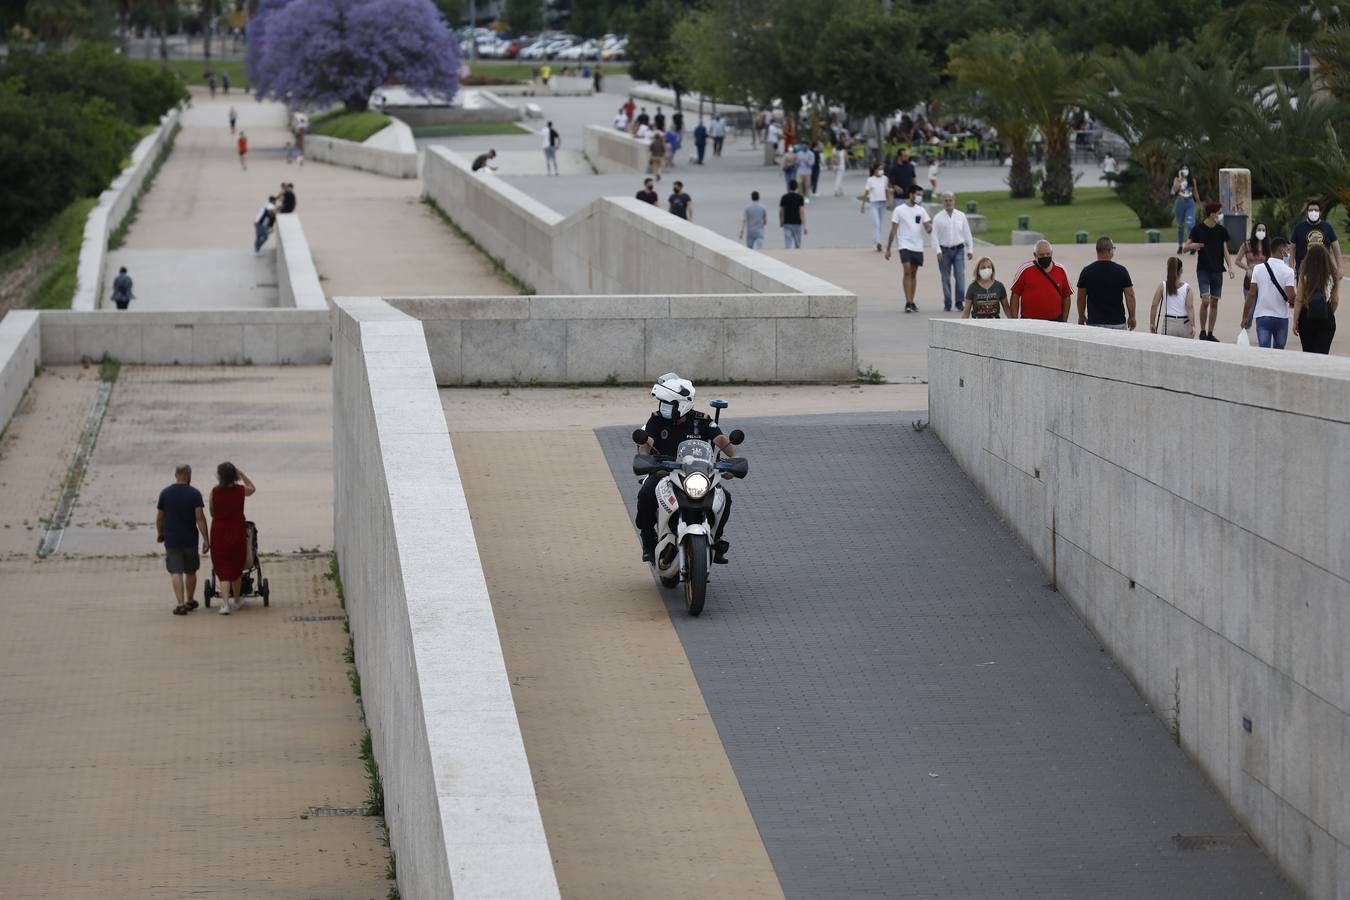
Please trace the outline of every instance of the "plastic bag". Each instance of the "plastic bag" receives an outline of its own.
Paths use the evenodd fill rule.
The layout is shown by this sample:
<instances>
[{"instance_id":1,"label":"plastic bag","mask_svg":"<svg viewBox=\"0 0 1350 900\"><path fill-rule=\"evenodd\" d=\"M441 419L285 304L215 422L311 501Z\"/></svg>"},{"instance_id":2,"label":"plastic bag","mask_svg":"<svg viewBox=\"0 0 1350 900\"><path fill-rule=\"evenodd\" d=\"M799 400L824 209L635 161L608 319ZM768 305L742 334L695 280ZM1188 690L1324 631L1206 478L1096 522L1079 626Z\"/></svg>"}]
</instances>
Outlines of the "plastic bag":
<instances>
[{"instance_id":1,"label":"plastic bag","mask_svg":"<svg viewBox=\"0 0 1350 900\"><path fill-rule=\"evenodd\" d=\"M1239 346L1250 347L1252 344L1248 329L1242 328L1239 332L1235 343Z\"/></svg>"}]
</instances>

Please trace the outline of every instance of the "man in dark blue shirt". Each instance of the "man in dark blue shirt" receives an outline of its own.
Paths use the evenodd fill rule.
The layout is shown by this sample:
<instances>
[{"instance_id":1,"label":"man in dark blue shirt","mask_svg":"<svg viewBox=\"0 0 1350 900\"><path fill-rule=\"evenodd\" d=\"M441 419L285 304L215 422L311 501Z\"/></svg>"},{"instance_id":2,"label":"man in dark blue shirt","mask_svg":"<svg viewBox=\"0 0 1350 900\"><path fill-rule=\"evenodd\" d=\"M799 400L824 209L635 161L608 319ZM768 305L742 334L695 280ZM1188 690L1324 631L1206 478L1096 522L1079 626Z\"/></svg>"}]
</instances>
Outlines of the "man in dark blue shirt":
<instances>
[{"instance_id":1,"label":"man in dark blue shirt","mask_svg":"<svg viewBox=\"0 0 1350 900\"><path fill-rule=\"evenodd\" d=\"M157 541L165 545L167 569L170 575L177 604L172 612L176 615L184 615L199 606L194 598L197 571L200 567L200 559L196 547L197 533L202 537L201 554L210 553L210 544L202 494L191 486L191 466L182 463L175 468L175 482L164 489L159 496L156 521Z\"/></svg>"}]
</instances>

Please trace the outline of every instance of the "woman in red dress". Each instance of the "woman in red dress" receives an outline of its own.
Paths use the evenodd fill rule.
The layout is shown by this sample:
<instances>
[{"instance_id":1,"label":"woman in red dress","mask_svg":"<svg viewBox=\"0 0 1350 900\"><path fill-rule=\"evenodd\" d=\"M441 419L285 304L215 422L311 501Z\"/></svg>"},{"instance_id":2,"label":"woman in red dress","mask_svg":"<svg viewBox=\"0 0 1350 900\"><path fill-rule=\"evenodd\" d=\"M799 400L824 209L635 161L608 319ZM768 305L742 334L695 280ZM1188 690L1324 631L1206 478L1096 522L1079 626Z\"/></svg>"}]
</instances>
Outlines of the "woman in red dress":
<instances>
[{"instance_id":1,"label":"woman in red dress","mask_svg":"<svg viewBox=\"0 0 1350 900\"><path fill-rule=\"evenodd\" d=\"M256 488L247 475L240 471L231 462L223 462L218 467L218 485L212 489L209 502L212 523L211 559L216 578L225 586L220 614L227 615L241 607L241 580L247 553L247 541L244 510L245 498L255 493Z\"/></svg>"}]
</instances>

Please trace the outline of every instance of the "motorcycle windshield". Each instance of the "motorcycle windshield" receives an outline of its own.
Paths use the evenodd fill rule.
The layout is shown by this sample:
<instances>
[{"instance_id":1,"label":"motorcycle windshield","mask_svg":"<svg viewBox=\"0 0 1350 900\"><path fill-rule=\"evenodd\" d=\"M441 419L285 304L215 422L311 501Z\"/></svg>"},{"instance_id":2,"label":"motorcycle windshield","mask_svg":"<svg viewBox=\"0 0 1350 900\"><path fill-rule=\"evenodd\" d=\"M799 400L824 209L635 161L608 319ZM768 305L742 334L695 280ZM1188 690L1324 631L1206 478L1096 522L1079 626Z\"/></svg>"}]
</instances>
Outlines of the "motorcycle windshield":
<instances>
[{"instance_id":1,"label":"motorcycle windshield","mask_svg":"<svg viewBox=\"0 0 1350 900\"><path fill-rule=\"evenodd\" d=\"M686 440L679 444L676 454L676 460L686 472L691 471L707 471L712 467L713 452L712 445L706 441L694 440Z\"/></svg>"}]
</instances>

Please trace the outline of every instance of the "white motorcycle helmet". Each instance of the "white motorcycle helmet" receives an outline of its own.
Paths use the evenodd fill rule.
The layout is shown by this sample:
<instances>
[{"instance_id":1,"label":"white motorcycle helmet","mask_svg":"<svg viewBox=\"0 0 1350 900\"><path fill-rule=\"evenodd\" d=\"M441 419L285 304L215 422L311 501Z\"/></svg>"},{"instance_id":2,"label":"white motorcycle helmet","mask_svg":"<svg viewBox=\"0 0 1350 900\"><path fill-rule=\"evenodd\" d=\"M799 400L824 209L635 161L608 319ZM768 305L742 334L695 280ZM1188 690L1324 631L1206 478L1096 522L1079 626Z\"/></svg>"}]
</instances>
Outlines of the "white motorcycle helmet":
<instances>
[{"instance_id":1,"label":"white motorcycle helmet","mask_svg":"<svg viewBox=\"0 0 1350 900\"><path fill-rule=\"evenodd\" d=\"M672 372L660 377L650 393L658 402L658 416L673 421L686 415L693 407L696 391L692 382Z\"/></svg>"}]
</instances>

